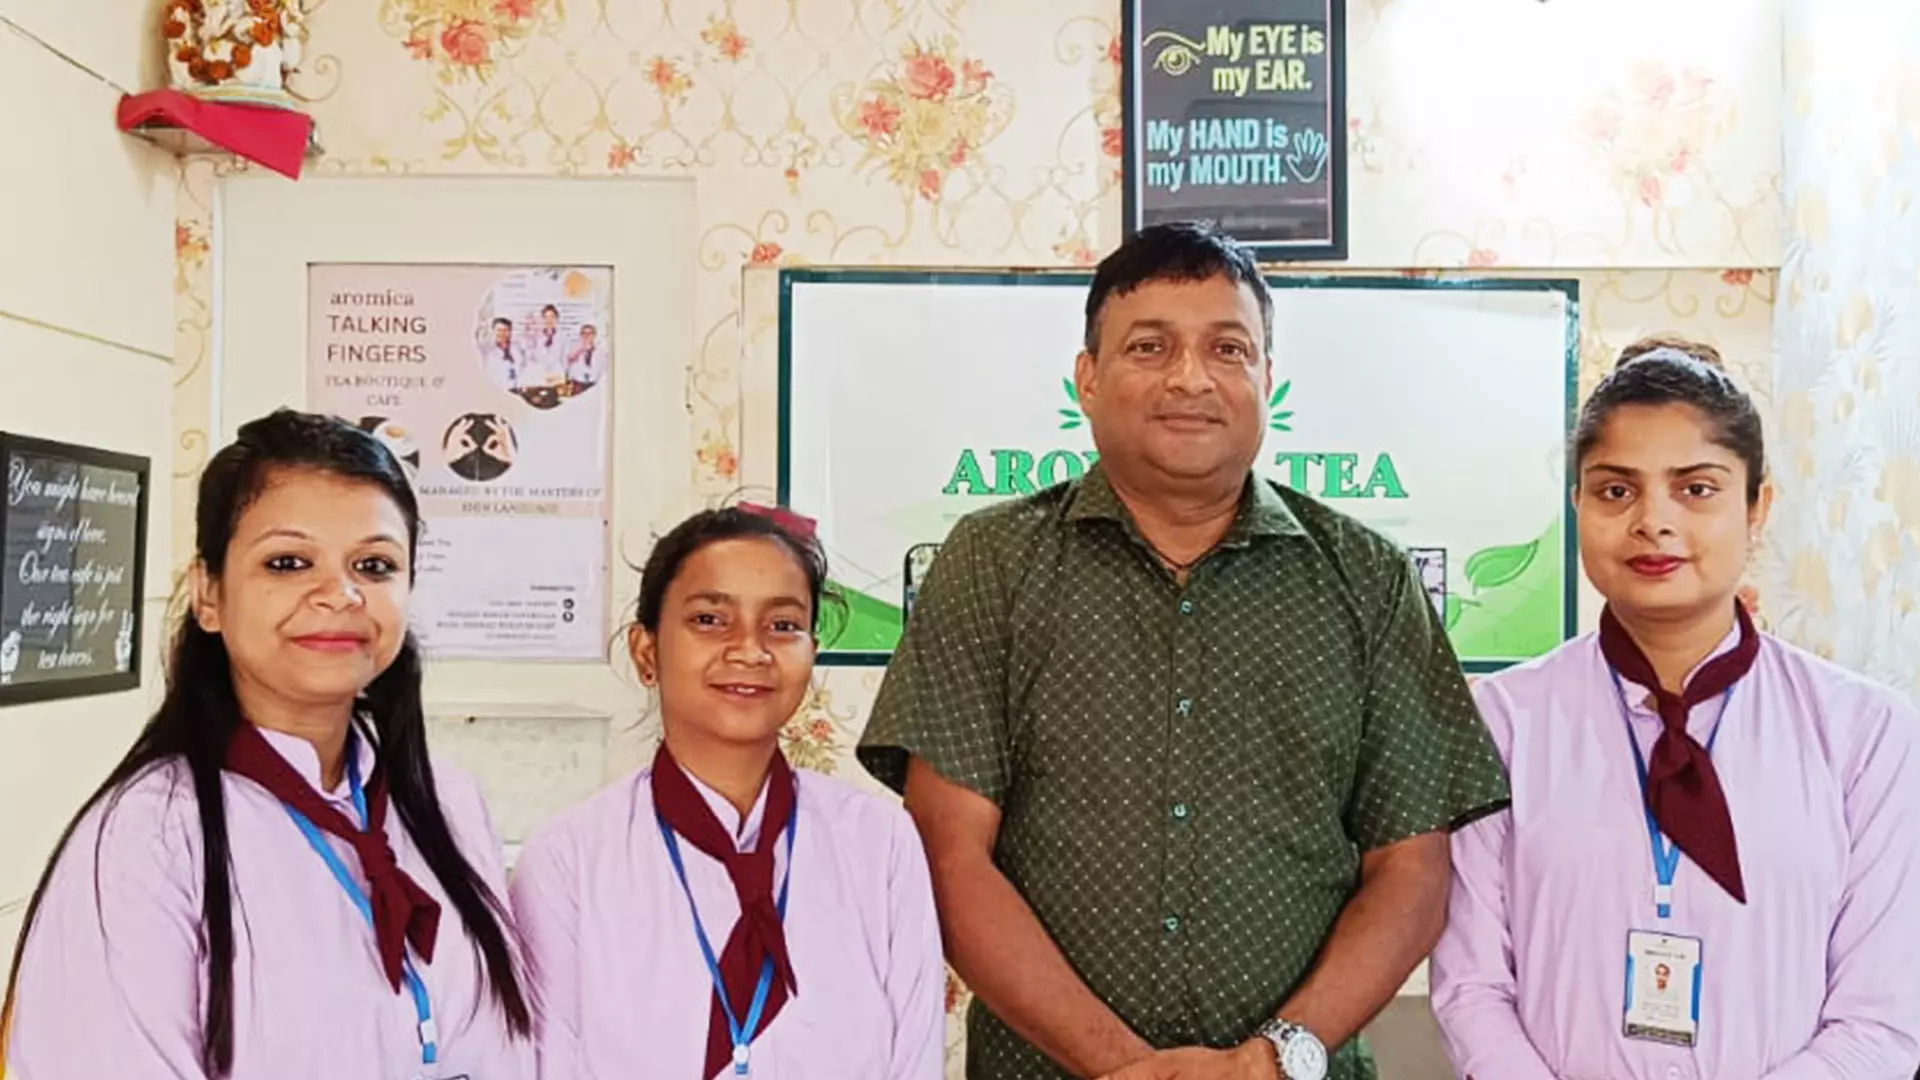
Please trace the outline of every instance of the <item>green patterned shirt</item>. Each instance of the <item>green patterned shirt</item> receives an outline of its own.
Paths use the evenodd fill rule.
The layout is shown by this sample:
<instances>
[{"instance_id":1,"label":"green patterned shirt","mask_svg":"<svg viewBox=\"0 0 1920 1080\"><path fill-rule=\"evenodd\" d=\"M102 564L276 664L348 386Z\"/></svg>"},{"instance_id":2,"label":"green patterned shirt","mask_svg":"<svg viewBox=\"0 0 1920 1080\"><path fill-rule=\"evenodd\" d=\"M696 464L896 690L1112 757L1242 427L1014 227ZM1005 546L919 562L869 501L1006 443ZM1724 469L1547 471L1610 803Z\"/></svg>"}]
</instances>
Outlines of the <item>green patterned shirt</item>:
<instances>
[{"instance_id":1,"label":"green patterned shirt","mask_svg":"<svg viewBox=\"0 0 1920 1080\"><path fill-rule=\"evenodd\" d=\"M880 691L859 755L880 780L900 789L908 753L996 803L1003 815L994 857L1083 980L1134 1030L1155 1046L1232 1046L1251 1036L1301 983L1358 883L1362 852L1459 825L1506 804L1506 778L1431 602L1406 555L1384 537L1307 497L1255 478L1223 544L1194 568L1184 589L1158 562L1097 465L1082 479L969 515L957 524L936 559ZM1066 1075L976 1001L969 1018L968 1076L974 1080L1052 1080ZM1332 1056L1333 1080L1372 1080L1377 1070L1359 1039Z\"/></svg>"}]
</instances>

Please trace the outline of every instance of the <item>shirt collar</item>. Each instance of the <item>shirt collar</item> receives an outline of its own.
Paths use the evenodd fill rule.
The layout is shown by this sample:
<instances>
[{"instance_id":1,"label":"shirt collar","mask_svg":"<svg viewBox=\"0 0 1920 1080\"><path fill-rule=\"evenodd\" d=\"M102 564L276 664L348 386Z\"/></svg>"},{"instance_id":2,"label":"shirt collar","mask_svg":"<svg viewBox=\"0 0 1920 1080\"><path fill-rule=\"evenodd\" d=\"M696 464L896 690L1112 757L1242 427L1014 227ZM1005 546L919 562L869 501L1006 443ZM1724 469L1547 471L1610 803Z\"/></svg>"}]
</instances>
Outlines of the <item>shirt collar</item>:
<instances>
[{"instance_id":1,"label":"shirt collar","mask_svg":"<svg viewBox=\"0 0 1920 1080\"><path fill-rule=\"evenodd\" d=\"M1651 688L1644 687L1624 676L1618 676L1630 709L1635 715L1656 716ZM1730 652L1739 644L1740 628L1737 623L1709 654L1687 673L1682 686L1690 684L1694 677L1711 661ZM1611 673L1611 669L1602 654L1601 665ZM1597 634L1594 639L1596 652L1599 652Z\"/></svg>"},{"instance_id":2,"label":"shirt collar","mask_svg":"<svg viewBox=\"0 0 1920 1080\"><path fill-rule=\"evenodd\" d=\"M738 851L750 851L757 845L768 796L768 784L764 781L754 804L743 822L740 814L729 800L688 771L683 769L684 773L728 834L733 837Z\"/></svg>"},{"instance_id":3,"label":"shirt collar","mask_svg":"<svg viewBox=\"0 0 1920 1080\"><path fill-rule=\"evenodd\" d=\"M1271 482L1250 474L1236 517L1220 546L1244 547L1255 537L1305 535L1305 529ZM1118 522L1132 531L1136 530L1134 519L1107 479L1101 465L1097 461L1081 480L1069 500L1065 513L1066 521L1109 520Z\"/></svg>"},{"instance_id":4,"label":"shirt collar","mask_svg":"<svg viewBox=\"0 0 1920 1080\"><path fill-rule=\"evenodd\" d=\"M341 807L352 806L350 782L344 778L334 790L323 787L322 773L318 752L310 742L300 736L256 726L266 741L310 787L331 803ZM378 757L371 742L356 730L349 735L348 749L363 781L370 775Z\"/></svg>"}]
</instances>

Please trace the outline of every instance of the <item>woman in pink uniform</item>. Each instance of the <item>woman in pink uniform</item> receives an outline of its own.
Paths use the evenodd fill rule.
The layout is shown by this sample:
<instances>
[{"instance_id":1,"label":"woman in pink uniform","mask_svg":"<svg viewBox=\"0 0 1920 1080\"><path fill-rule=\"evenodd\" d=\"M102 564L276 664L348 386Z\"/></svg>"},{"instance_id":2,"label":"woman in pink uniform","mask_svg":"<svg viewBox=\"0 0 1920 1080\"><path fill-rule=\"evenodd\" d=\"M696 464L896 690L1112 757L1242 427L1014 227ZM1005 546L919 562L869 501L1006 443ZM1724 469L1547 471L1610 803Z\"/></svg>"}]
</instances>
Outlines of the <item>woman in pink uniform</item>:
<instances>
[{"instance_id":1,"label":"woman in pink uniform","mask_svg":"<svg viewBox=\"0 0 1920 1080\"><path fill-rule=\"evenodd\" d=\"M1769 507L1759 414L1705 345L1659 338L1629 348L1583 408L1571 457L1586 574L1607 603L1599 629L1538 660L1479 681L1475 696L1511 771L1512 808L1456 832L1449 923L1432 957L1432 1002L1456 1071L1479 1080L1908 1080L1920 1059L1920 774L1920 716L1897 693L1760 633L1735 595Z\"/></svg>"},{"instance_id":2,"label":"woman in pink uniform","mask_svg":"<svg viewBox=\"0 0 1920 1080\"><path fill-rule=\"evenodd\" d=\"M177 630L164 700L127 755L69 825L28 908L8 987L4 1055L8 1080L137 1078L526 1080L534 1072L529 1013L508 941L501 853L476 785L464 774L431 765L426 750L419 653L406 631L419 512L399 462L372 436L332 418L282 411L248 424L208 464L199 482L192 606Z\"/></svg>"},{"instance_id":3,"label":"woman in pink uniform","mask_svg":"<svg viewBox=\"0 0 1920 1080\"><path fill-rule=\"evenodd\" d=\"M780 731L808 696L826 565L809 523L783 511L736 508L698 513L661 539L643 570L637 620L628 641L643 683L657 688L665 738L651 766L562 817L525 847L511 889L536 991L541 1080L643 1077L652 1080L938 1080L943 1071L945 971L928 870L916 830L898 804L816 773L792 769L779 750Z\"/></svg>"}]
</instances>

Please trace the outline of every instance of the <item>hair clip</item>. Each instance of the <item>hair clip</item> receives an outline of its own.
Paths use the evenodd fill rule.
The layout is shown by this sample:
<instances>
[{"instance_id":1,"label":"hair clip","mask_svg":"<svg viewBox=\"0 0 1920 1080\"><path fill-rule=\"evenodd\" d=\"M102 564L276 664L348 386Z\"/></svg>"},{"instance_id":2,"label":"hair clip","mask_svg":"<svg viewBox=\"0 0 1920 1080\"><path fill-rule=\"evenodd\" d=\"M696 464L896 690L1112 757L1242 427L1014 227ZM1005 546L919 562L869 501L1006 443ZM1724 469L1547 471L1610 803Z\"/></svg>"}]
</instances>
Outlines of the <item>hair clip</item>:
<instances>
[{"instance_id":1,"label":"hair clip","mask_svg":"<svg viewBox=\"0 0 1920 1080\"><path fill-rule=\"evenodd\" d=\"M770 520L792 534L804 540L815 540L817 528L817 520L800 514L784 507L772 506L742 501L738 506L741 511Z\"/></svg>"}]
</instances>

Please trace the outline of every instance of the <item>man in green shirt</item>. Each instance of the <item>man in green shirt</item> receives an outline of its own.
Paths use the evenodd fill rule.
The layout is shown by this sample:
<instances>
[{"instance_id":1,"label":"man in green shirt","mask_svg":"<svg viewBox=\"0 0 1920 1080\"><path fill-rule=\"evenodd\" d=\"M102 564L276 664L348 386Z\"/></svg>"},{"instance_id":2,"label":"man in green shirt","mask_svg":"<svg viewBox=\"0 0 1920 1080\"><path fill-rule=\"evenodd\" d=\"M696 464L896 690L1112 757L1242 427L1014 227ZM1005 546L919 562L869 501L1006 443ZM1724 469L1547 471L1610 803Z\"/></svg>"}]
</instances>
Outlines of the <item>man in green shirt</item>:
<instances>
[{"instance_id":1,"label":"man in green shirt","mask_svg":"<svg viewBox=\"0 0 1920 1080\"><path fill-rule=\"evenodd\" d=\"M1086 339L1074 377L1101 459L1082 479L963 518L942 548L884 680L860 753L871 771L903 793L927 847L950 961L978 997L968 1023L971 1080L1040 1080L1066 1076L1128 1080L1371 1080L1377 1073L1358 1034L1428 953L1444 923L1450 874L1447 831L1506 804L1506 779L1431 603L1406 555L1382 536L1308 498L1253 476L1271 386L1272 299L1247 249L1204 225L1147 227L1099 265L1086 306Z\"/></svg>"}]
</instances>

